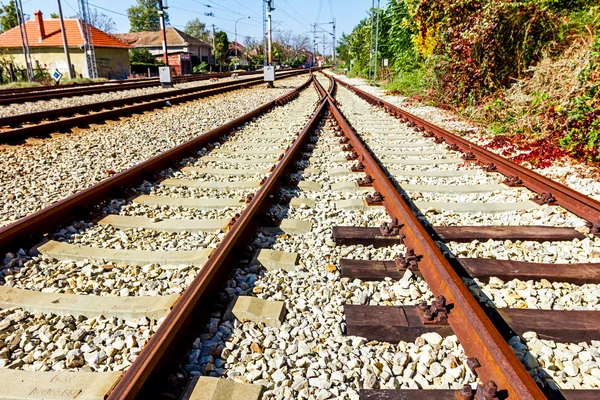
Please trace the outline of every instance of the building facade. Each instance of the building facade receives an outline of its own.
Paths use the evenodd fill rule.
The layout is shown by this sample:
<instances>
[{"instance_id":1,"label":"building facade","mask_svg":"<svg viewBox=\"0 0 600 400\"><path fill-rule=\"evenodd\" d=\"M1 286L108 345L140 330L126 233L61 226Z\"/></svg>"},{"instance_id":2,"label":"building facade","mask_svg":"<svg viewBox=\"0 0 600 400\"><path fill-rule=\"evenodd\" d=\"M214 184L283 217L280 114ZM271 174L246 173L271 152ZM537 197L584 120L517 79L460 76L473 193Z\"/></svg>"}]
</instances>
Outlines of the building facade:
<instances>
[{"instance_id":1,"label":"building facade","mask_svg":"<svg viewBox=\"0 0 600 400\"><path fill-rule=\"evenodd\" d=\"M34 68L44 68L51 74L55 69L67 76L68 68L63 46L63 41L59 19L43 19L42 11L35 11L33 20L26 21L25 26L32 62ZM129 50L131 46L106 33L91 26L93 44L95 52L98 76L113 79L126 79L130 73ZM88 67L83 48L85 44L82 23L77 19L65 19L64 24L71 61L75 75L79 77L88 77ZM23 69L25 64L19 27L17 26L0 35L0 48L6 48L9 54L14 57L15 67Z\"/></svg>"}]
</instances>

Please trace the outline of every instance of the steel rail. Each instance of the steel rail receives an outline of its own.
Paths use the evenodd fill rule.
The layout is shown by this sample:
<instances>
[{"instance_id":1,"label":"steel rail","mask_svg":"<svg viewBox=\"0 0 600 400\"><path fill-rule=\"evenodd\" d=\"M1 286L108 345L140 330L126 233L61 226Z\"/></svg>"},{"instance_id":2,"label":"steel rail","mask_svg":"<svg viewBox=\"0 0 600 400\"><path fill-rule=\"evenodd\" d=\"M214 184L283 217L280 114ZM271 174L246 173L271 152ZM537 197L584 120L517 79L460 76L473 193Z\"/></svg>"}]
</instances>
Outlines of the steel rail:
<instances>
[{"instance_id":1,"label":"steel rail","mask_svg":"<svg viewBox=\"0 0 600 400\"><path fill-rule=\"evenodd\" d=\"M266 103L251 111L223 125L211 130L173 148L157 155L130 168L52 204L45 208L0 228L0 253L3 254L14 249L14 247L27 245L36 243L46 234L62 224L66 224L87 213L102 202L122 193L125 188L130 187L157 173L168 165L182 159L234 129L265 113L276 106L283 104L298 95L300 91L310 84L313 78L309 78L302 86L289 92L277 99Z\"/></svg>"},{"instance_id":2,"label":"steel rail","mask_svg":"<svg viewBox=\"0 0 600 400\"><path fill-rule=\"evenodd\" d=\"M144 386L165 362L165 356L172 353L179 344L178 339L189 326L194 315L194 310L202 307L202 300L207 294L216 289L217 283L222 283L233 271L235 263L231 261L235 258L236 250L247 240L250 233L257 225L258 213L270 203L272 194L283 183L282 179L293 166L294 162L300 157L303 146L310 136L310 131L314 129L325 109L325 102L322 101L279 163L242 213L190 285L185 291L166 318L109 395L108 400L115 400L134 399L144 390ZM310 80L317 81L312 75Z\"/></svg>"},{"instance_id":3,"label":"steel rail","mask_svg":"<svg viewBox=\"0 0 600 400\"><path fill-rule=\"evenodd\" d=\"M8 130L0 131L0 143L22 140L33 136L51 133L79 126L105 121L118 117L155 109L165 107L167 101L172 105L202 98L263 83L263 77L236 81L225 82L193 88L171 91L159 94L144 95L84 105L0 118L0 125L23 123L27 121L35 121L50 118L64 118L55 121L51 121ZM298 75L306 71L297 72L284 73L283 78ZM90 110L105 110L94 113L87 114ZM64 117L72 114L82 114L70 118Z\"/></svg>"},{"instance_id":4,"label":"steel rail","mask_svg":"<svg viewBox=\"0 0 600 400\"><path fill-rule=\"evenodd\" d=\"M494 170L508 177L512 176L517 177L522 181L522 185L539 194L550 194L555 198L556 203L574 214L596 225L600 224L600 202L542 175L468 141L444 129L426 121L396 106L339 79L332 78L338 83L352 91L360 97L372 104L382 107L391 114L398 116L413 123L418 127L439 137L443 138L446 143L457 145L463 152L473 154L480 162L488 164Z\"/></svg>"},{"instance_id":5,"label":"steel rail","mask_svg":"<svg viewBox=\"0 0 600 400\"><path fill-rule=\"evenodd\" d=\"M359 160L365 167L365 171L374 179L373 187L384 196L383 204L391 218L397 218L402 227L400 232L407 236L403 241L408 248L412 248L416 254L422 257L419 263L419 269L435 296L444 295L449 305L448 321L468 356L476 358L480 365L476 372L478 377L485 382L492 380L496 383L501 391L507 391L508 398L521 400L538 399L547 399L518 359L500 333L475 299L461 279L437 246L433 239L411 210L382 168L347 121L332 99L327 98L329 109L354 149L359 155Z\"/></svg>"},{"instance_id":6,"label":"steel rail","mask_svg":"<svg viewBox=\"0 0 600 400\"><path fill-rule=\"evenodd\" d=\"M88 87L69 87L61 89L29 92L25 93L10 93L0 94L0 105L28 102L32 102L57 98L63 98L95 94L105 92L130 90L157 86L161 85L156 78L148 81L122 83L115 85L106 83L99 87L99 85ZM175 84L179 83L200 81L231 76L232 72L218 74L183 77L175 77L180 79L174 79ZM238 73L240 75L255 75L259 73L252 71L251 72L246 71Z\"/></svg>"}]
</instances>

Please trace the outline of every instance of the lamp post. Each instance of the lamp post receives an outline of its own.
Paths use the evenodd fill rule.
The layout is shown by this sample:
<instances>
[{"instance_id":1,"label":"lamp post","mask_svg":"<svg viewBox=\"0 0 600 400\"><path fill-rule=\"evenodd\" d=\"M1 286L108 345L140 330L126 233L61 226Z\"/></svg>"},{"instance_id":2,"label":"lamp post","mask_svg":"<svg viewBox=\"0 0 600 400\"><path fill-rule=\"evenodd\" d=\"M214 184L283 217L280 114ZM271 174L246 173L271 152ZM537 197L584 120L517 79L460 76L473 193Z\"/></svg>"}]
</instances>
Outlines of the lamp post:
<instances>
[{"instance_id":1,"label":"lamp post","mask_svg":"<svg viewBox=\"0 0 600 400\"><path fill-rule=\"evenodd\" d=\"M246 17L242 17L237 20L236 19L234 31L235 35L235 41L236 45L235 46L235 54L236 58L238 56L237 47L237 23L241 20L245 19L249 19L252 17L248 16Z\"/></svg>"}]
</instances>

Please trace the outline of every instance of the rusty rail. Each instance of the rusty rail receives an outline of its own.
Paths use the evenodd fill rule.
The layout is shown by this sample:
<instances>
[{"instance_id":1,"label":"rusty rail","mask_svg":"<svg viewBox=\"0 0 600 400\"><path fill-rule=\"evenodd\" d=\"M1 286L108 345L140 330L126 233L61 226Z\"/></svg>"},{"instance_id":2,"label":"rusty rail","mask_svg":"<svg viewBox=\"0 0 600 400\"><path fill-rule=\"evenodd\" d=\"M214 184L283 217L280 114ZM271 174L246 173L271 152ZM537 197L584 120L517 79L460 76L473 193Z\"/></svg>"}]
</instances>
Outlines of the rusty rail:
<instances>
[{"instance_id":1,"label":"rusty rail","mask_svg":"<svg viewBox=\"0 0 600 400\"><path fill-rule=\"evenodd\" d=\"M171 163L180 160L193 153L207 144L216 140L221 136L263 114L273 108L278 104L283 104L283 97L291 98L309 85L312 80L309 78L302 86L273 101L264 104L244 115L223 125L149 159L135 166L117 174L64 199L60 200L45 208L0 229L0 253L4 253L18 246L35 243L44 235L62 224L66 224L87 213L99 204L122 192L124 188L129 187L158 172Z\"/></svg>"},{"instance_id":2,"label":"rusty rail","mask_svg":"<svg viewBox=\"0 0 600 400\"><path fill-rule=\"evenodd\" d=\"M319 117L327 108L323 100L277 166L256 194L206 263L147 344L107 398L111 400L134 399L143 391L145 386L157 372L165 362L167 355L174 353L179 344L179 339L189 327L196 312L203 307L203 298L221 285L233 271L236 251L249 237L257 225L257 216L270 202L271 195L283 183L282 179L293 166L295 161L300 157L302 148L319 121ZM312 75L310 80L317 81Z\"/></svg>"},{"instance_id":3,"label":"rusty rail","mask_svg":"<svg viewBox=\"0 0 600 400\"><path fill-rule=\"evenodd\" d=\"M58 98L62 98L88 95L106 92L130 90L135 89L159 86L158 78L151 78L138 80L109 82L94 82L84 85L62 86L53 86L46 89L42 87L36 88L26 88L22 91L18 90L13 90L6 92L0 92L0 105L37 101ZM174 77L174 84L208 80L212 78L220 78L232 76L232 71L223 73L183 76ZM240 75L257 75L263 71L244 71L237 74Z\"/></svg>"},{"instance_id":4,"label":"rusty rail","mask_svg":"<svg viewBox=\"0 0 600 400\"><path fill-rule=\"evenodd\" d=\"M334 100L328 96L327 100L329 109L345 136L359 156L359 161L364 165L366 173L372 177L374 189L383 195L383 205L391 217L398 220L400 227L400 234L406 235L404 242L408 249L412 249L415 254L422 257L419 262L419 269L435 296L444 296L451 310L448 315L448 321L469 357L475 357L480 365L475 372L483 382L495 381L500 390L506 391L508 398L521 400L546 398L494 325L464 284L456 272L446 259L431 237L373 156L336 106Z\"/></svg>"},{"instance_id":5,"label":"rusty rail","mask_svg":"<svg viewBox=\"0 0 600 400\"><path fill-rule=\"evenodd\" d=\"M144 95L84 105L5 117L0 119L0 126L20 124L52 118L63 118L58 120L8 130L0 131L0 143L22 140L33 136L46 134L78 126L101 122L121 116L164 107L167 101L173 104L181 103L253 85L261 84L263 80L262 76L239 81L224 82L192 88L169 91L158 94ZM293 71L283 74L283 78L305 73L305 71ZM86 114L91 110L105 110L94 113ZM83 114L67 118L63 117L75 114Z\"/></svg>"},{"instance_id":6,"label":"rusty rail","mask_svg":"<svg viewBox=\"0 0 600 400\"><path fill-rule=\"evenodd\" d=\"M593 199L551 179L513 162L505 158L468 141L444 129L426 121L394 105L338 79L332 78L338 83L352 91L360 97L370 103L384 108L387 112L402 118L407 122L415 124L420 130L441 138L450 145L454 144L465 153L472 153L478 161L487 164L488 170L496 171L508 177L515 177L522 181L522 185L537 193L542 197L549 194L556 200L550 204L557 204L578 216L590 222L594 230L598 231L600 227L600 202Z\"/></svg>"}]
</instances>

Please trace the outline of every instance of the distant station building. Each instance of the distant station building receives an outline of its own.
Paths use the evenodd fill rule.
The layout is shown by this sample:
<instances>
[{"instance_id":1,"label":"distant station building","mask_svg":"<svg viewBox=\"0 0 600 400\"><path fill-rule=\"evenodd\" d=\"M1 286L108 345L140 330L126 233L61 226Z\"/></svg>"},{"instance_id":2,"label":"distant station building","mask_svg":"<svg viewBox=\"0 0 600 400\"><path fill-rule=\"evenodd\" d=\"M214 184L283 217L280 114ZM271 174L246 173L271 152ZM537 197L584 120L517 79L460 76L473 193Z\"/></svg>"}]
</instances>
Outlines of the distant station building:
<instances>
[{"instance_id":1,"label":"distant station building","mask_svg":"<svg viewBox=\"0 0 600 400\"><path fill-rule=\"evenodd\" d=\"M166 28L167 44L167 51L169 60L169 64L176 75L191 74L193 65L203 62L208 64L212 64L211 55L211 47L207 42L187 34L179 29L170 26ZM148 31L146 32L136 32L115 34L117 38L127 43L135 48L145 48L161 62L163 59L162 36L161 31Z\"/></svg>"},{"instance_id":2,"label":"distant station building","mask_svg":"<svg viewBox=\"0 0 600 400\"><path fill-rule=\"evenodd\" d=\"M55 69L67 76L68 70L63 45L63 41L59 19L43 19L42 11L35 11L33 20L26 21L25 25L33 66L44 68L51 74ZM130 72L129 51L131 46L109 34L95 28L91 27L93 45L95 52L98 76L113 79L123 79L128 77ZM88 69L83 48L85 44L82 24L79 19L64 19L65 28L72 64L77 77L88 77ZM25 68L25 63L19 26L0 34L0 48L6 48L15 59L15 68Z\"/></svg>"}]
</instances>

